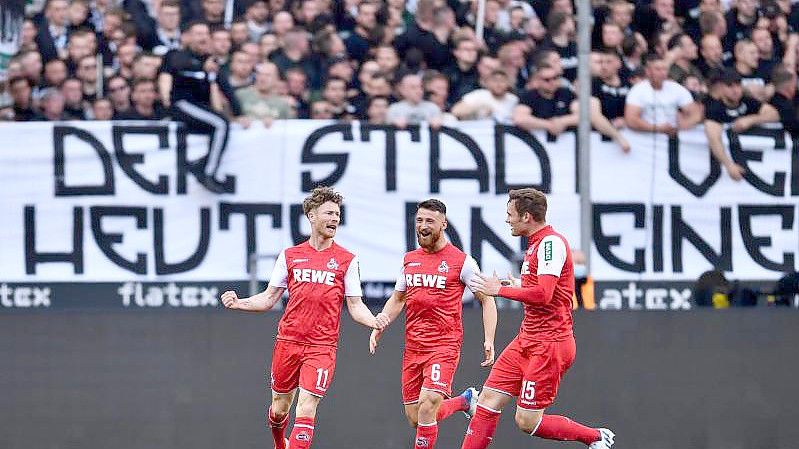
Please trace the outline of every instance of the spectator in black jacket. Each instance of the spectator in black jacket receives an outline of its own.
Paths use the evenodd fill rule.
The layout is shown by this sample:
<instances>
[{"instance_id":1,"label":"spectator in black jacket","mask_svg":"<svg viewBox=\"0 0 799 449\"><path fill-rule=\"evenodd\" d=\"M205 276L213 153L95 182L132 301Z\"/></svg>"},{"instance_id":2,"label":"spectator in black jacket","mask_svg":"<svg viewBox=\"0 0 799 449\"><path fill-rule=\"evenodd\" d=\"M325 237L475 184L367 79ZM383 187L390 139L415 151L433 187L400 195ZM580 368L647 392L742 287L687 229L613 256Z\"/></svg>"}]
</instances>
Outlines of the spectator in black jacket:
<instances>
[{"instance_id":1,"label":"spectator in black jacket","mask_svg":"<svg viewBox=\"0 0 799 449\"><path fill-rule=\"evenodd\" d=\"M46 4L44 11L44 20L39 25L39 32L36 37L36 43L42 58L45 62L65 56L68 39L68 9L69 3L65 0L49 0Z\"/></svg>"},{"instance_id":2,"label":"spectator in black jacket","mask_svg":"<svg viewBox=\"0 0 799 449\"><path fill-rule=\"evenodd\" d=\"M459 101L466 93L479 88L479 78L477 70L478 54L478 45L476 41L467 37L459 38L455 43L453 53L455 58L449 66L445 68L443 72L450 80L450 85L449 102L453 104Z\"/></svg>"}]
</instances>

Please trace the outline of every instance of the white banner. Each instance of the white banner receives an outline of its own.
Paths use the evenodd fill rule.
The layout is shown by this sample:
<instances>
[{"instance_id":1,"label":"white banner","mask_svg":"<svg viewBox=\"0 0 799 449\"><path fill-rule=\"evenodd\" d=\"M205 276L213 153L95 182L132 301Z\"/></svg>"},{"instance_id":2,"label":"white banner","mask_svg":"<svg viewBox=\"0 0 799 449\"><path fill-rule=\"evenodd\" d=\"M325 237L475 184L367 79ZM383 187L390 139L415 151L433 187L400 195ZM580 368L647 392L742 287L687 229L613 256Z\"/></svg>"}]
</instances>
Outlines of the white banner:
<instances>
[{"instance_id":1,"label":"white banner","mask_svg":"<svg viewBox=\"0 0 799 449\"><path fill-rule=\"evenodd\" d=\"M452 240L477 259L484 270L507 273L524 243L510 235L505 220L508 189L531 185L546 192L550 200L548 221L567 236L574 249L579 247L580 203L577 193L575 136L568 132L557 139L487 122L470 122L432 133L427 127L404 129L313 121L282 121L269 128L233 129L220 172L230 177L229 193L214 195L197 182L198 160L206 153L206 138L186 135L173 124L83 122L10 124L0 125L0 305L25 307L37 301L48 304L49 286L58 286L71 301L74 285L96 285L117 292L123 304L215 304L216 281L245 281L249 254L276 255L282 248L304 240L309 228L300 208L303 197L317 184L331 185L345 194L344 219L336 240L361 256L363 281L377 285L395 279L403 253L415 245L412 217L417 202L434 196L446 202ZM633 151L623 155L616 145L593 136L591 177L594 208L592 262L594 279L619 290L617 297L644 298L635 285L690 281L706 270L717 268L740 280L772 280L797 267L796 255L799 250L799 155L792 140L780 130L757 130L731 140L731 155L748 170L745 179L735 183L710 155L701 127L669 141L663 136L628 134ZM274 262L267 257L259 266L258 278L267 279ZM672 296L679 309L686 294L681 290ZM369 296L380 297L383 292L376 286Z\"/></svg>"},{"instance_id":2,"label":"white banner","mask_svg":"<svg viewBox=\"0 0 799 449\"><path fill-rule=\"evenodd\" d=\"M431 133L427 127L400 130L362 125L307 121L283 121L267 129L255 125L249 130L233 129L220 172L232 178L230 193L214 195L197 182L193 161L204 155L207 140L199 135L186 138L174 125L107 123L33 123L0 126L0 230L4 247L0 256L0 282L192 282L247 279L247 254L275 255L282 249L304 239L309 230L301 209L302 198L317 184L332 185L345 195L345 211L336 241L361 256L363 281L393 281L400 267L402 254L415 245L412 217L417 202L434 196L447 203L451 237L486 268L506 273L523 242L509 234L505 221L508 189L520 186L537 186L550 195L550 221L579 247L579 198L576 193L575 140L571 133L543 146L546 137L487 122L468 123ZM259 264L259 278L268 278L273 260Z\"/></svg>"},{"instance_id":3,"label":"white banner","mask_svg":"<svg viewBox=\"0 0 799 449\"><path fill-rule=\"evenodd\" d=\"M724 137L732 159L746 168L745 179L735 182L710 154L703 128L699 127L679 134L679 138L669 140L663 135L626 133L633 149L630 154L624 154L594 136L591 164L591 190L594 214L593 275L600 281L663 281L694 280L704 271L718 269L737 280L774 280L788 272L797 270L796 255L799 250L799 155L789 135L778 129L756 129L739 136L732 134Z\"/></svg>"}]
</instances>

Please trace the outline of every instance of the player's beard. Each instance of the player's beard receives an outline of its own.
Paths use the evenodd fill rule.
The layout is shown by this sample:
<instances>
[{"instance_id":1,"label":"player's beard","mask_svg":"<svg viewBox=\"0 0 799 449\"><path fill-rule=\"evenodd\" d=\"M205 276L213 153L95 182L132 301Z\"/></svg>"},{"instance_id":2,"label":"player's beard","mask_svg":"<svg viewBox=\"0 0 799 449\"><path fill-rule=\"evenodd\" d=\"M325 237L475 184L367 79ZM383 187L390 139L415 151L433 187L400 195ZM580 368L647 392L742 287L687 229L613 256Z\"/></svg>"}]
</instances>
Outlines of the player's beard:
<instances>
[{"instance_id":1,"label":"player's beard","mask_svg":"<svg viewBox=\"0 0 799 449\"><path fill-rule=\"evenodd\" d=\"M431 250L435 248L436 244L441 236L441 230L437 231L433 229L422 231L417 230L416 234L417 236L417 241L420 247L427 250ZM426 235L422 234L426 232L430 232Z\"/></svg>"}]
</instances>

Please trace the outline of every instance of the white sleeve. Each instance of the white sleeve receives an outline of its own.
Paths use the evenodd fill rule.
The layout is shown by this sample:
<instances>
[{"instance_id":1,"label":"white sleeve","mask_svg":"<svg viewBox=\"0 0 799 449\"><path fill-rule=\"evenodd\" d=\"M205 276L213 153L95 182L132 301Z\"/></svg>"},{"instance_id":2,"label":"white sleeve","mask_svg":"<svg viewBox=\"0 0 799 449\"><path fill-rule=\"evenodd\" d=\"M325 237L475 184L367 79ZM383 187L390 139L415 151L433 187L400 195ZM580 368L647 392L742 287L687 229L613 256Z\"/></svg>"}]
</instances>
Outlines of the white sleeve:
<instances>
[{"instance_id":1,"label":"white sleeve","mask_svg":"<svg viewBox=\"0 0 799 449\"><path fill-rule=\"evenodd\" d=\"M345 292L345 296L359 297L363 296L360 277L359 259L355 255L350 263L344 279Z\"/></svg>"},{"instance_id":2,"label":"white sleeve","mask_svg":"<svg viewBox=\"0 0 799 449\"><path fill-rule=\"evenodd\" d=\"M676 84L677 89L678 93L678 104L680 108L682 108L694 102L694 99L689 90L680 84Z\"/></svg>"},{"instance_id":3,"label":"white sleeve","mask_svg":"<svg viewBox=\"0 0 799 449\"><path fill-rule=\"evenodd\" d=\"M476 261L472 257L467 255L460 273L460 279L462 283L468 287L470 282L476 275L480 273L479 267Z\"/></svg>"},{"instance_id":4,"label":"white sleeve","mask_svg":"<svg viewBox=\"0 0 799 449\"><path fill-rule=\"evenodd\" d=\"M630 104L635 106L642 107L641 96L642 88L638 85L634 85L630 90L625 100L625 104Z\"/></svg>"},{"instance_id":5,"label":"white sleeve","mask_svg":"<svg viewBox=\"0 0 799 449\"><path fill-rule=\"evenodd\" d=\"M537 251L538 264L537 275L552 275L560 277L564 265L566 260L566 246L562 239L556 236L551 235L543 238L539 245Z\"/></svg>"},{"instance_id":6,"label":"white sleeve","mask_svg":"<svg viewBox=\"0 0 799 449\"><path fill-rule=\"evenodd\" d=\"M405 292L407 288L404 271L404 265L397 278L397 280L395 286L395 290L401 292Z\"/></svg>"},{"instance_id":7,"label":"white sleeve","mask_svg":"<svg viewBox=\"0 0 799 449\"><path fill-rule=\"evenodd\" d=\"M280 253L275 263L269 283L269 287L282 288L287 288L287 283L288 276L287 265L285 255L285 250L280 252Z\"/></svg>"}]
</instances>

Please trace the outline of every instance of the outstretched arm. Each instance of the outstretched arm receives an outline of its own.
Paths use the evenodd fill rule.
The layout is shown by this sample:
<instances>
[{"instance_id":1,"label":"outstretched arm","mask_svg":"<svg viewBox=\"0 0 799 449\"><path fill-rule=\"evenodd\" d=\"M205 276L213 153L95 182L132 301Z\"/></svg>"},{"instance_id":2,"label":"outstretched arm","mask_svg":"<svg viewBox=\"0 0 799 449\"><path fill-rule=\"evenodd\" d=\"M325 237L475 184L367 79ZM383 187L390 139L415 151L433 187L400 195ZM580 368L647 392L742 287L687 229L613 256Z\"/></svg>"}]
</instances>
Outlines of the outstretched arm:
<instances>
[{"instance_id":1,"label":"outstretched arm","mask_svg":"<svg viewBox=\"0 0 799 449\"><path fill-rule=\"evenodd\" d=\"M384 326L380 325L375 317L364 303L361 296L347 296L346 298L348 310L354 321L367 327L378 329L382 329Z\"/></svg>"},{"instance_id":2,"label":"outstretched arm","mask_svg":"<svg viewBox=\"0 0 799 449\"><path fill-rule=\"evenodd\" d=\"M500 296L526 304L538 306L548 304L552 299L559 276L545 274L538 276L538 285L531 287L520 287L502 286L500 281L496 275L490 277L479 275L470 283L470 287L475 291L488 295Z\"/></svg>"},{"instance_id":3,"label":"outstretched arm","mask_svg":"<svg viewBox=\"0 0 799 449\"><path fill-rule=\"evenodd\" d=\"M281 287L269 286L267 289L253 296L245 298L238 298L237 294L233 291L227 291L222 294L221 299L225 307L229 309L253 312L264 312L270 310L282 296L285 288Z\"/></svg>"},{"instance_id":4,"label":"outstretched arm","mask_svg":"<svg viewBox=\"0 0 799 449\"><path fill-rule=\"evenodd\" d=\"M385 328L398 317L405 305L405 292L403 291L394 290L391 296L387 301L382 310L376 317L377 321L384 321L382 328L373 330L370 336L369 345L369 350L371 354L375 353L380 339Z\"/></svg>"}]
</instances>

